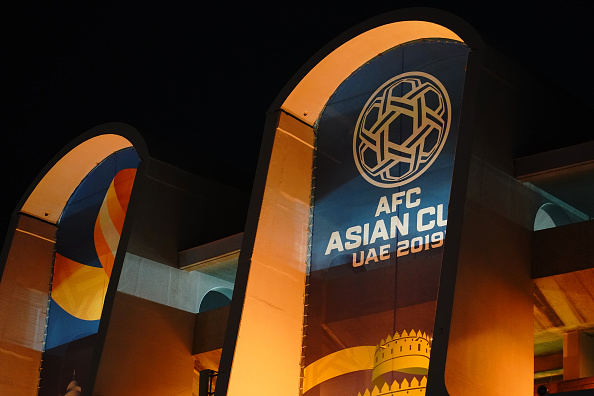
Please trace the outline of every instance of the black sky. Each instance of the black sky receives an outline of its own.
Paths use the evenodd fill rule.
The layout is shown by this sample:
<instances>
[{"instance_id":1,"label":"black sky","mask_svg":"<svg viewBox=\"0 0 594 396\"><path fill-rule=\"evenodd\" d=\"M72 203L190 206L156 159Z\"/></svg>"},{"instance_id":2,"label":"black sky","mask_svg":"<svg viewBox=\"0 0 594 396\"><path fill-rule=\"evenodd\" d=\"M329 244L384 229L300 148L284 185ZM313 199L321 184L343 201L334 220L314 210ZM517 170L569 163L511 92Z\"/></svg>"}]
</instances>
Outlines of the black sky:
<instances>
[{"instance_id":1,"label":"black sky","mask_svg":"<svg viewBox=\"0 0 594 396\"><path fill-rule=\"evenodd\" d=\"M594 108L594 85L590 61L592 51L594 2L588 1L419 2L404 1L337 2L330 4L286 2L267 6L244 2L134 2L124 0L90 4L19 3L11 7L3 6L3 109L1 141L4 204L0 216L3 234L12 211L27 187L46 163L69 141L92 127L111 121L120 121L133 125L145 137L151 156L198 174L249 190L256 164L266 110L287 81L316 51L347 29L381 13L412 6L431 6L457 14L478 30L487 43L528 69L545 76ZM555 107L555 98L551 98L551 112Z\"/></svg>"}]
</instances>

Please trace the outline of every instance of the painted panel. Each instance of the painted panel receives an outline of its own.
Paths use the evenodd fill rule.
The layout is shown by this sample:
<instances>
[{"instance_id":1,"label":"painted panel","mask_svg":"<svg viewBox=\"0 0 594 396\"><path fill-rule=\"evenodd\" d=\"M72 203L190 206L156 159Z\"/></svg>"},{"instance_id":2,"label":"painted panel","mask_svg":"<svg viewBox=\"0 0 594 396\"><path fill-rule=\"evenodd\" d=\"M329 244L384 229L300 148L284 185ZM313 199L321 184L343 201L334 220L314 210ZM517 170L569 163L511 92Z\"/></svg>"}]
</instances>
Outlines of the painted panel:
<instances>
[{"instance_id":1,"label":"painted panel","mask_svg":"<svg viewBox=\"0 0 594 396\"><path fill-rule=\"evenodd\" d=\"M108 157L94 168L73 192L60 218L57 233L53 276L40 388L40 395L53 395L64 391L75 373L79 385L84 386L107 291L139 159L133 148L120 150Z\"/></svg>"},{"instance_id":2,"label":"painted panel","mask_svg":"<svg viewBox=\"0 0 594 396\"><path fill-rule=\"evenodd\" d=\"M306 395L345 395L377 391L387 394L409 390L424 391L430 353L452 174L466 66L469 49L462 43L444 40L421 40L398 46L379 55L361 67L342 83L327 103L315 127L316 145L313 186L312 239L310 261L309 292L306 311L307 323L304 347L304 374L303 389Z\"/></svg>"}]
</instances>

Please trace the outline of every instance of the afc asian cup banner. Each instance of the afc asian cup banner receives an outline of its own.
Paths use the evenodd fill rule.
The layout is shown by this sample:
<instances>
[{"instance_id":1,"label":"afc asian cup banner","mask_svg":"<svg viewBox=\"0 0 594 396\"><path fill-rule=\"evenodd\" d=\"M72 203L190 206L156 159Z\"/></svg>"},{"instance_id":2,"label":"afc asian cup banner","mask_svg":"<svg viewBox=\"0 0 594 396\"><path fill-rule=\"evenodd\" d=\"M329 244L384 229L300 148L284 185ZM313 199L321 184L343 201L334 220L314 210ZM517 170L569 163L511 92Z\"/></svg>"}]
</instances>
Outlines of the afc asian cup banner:
<instances>
[{"instance_id":1,"label":"afc asian cup banner","mask_svg":"<svg viewBox=\"0 0 594 396\"><path fill-rule=\"evenodd\" d=\"M379 264L390 259L441 246L447 222L447 209L468 48L460 43L432 41L422 41L397 47L373 59L345 80L328 102L317 124L317 152L315 176L313 240L311 264L311 271L349 263L354 267Z\"/></svg>"},{"instance_id":2,"label":"afc asian cup banner","mask_svg":"<svg viewBox=\"0 0 594 396\"><path fill-rule=\"evenodd\" d=\"M432 39L404 44L380 54L358 69L341 84L329 100L315 126L315 147L310 268L304 339L304 359L303 392L308 396L331 396L375 394L390 395L413 391L424 391L429 362L453 167L469 48L461 42Z\"/></svg>"}]
</instances>

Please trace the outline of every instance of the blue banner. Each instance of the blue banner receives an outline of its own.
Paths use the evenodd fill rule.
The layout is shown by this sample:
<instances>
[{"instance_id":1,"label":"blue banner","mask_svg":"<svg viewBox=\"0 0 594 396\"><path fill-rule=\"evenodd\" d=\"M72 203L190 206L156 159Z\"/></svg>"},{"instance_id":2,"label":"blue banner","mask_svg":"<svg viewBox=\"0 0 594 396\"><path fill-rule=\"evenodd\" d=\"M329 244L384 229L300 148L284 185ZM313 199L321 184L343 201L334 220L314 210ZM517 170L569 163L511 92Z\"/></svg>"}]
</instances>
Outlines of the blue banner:
<instances>
[{"instance_id":1,"label":"blue banner","mask_svg":"<svg viewBox=\"0 0 594 396\"><path fill-rule=\"evenodd\" d=\"M345 264L374 266L398 257L441 246L447 222L447 211L468 48L460 43L432 41L421 41L395 48L375 58L351 75L337 90L328 102L316 126L317 148L315 175L313 239L311 262L312 271Z\"/></svg>"},{"instance_id":2,"label":"blue banner","mask_svg":"<svg viewBox=\"0 0 594 396\"><path fill-rule=\"evenodd\" d=\"M313 180L312 239L306 318L303 392L308 396L335 396L373 393L373 388L417 392L425 387L428 370L443 248L446 234L448 206L469 47L462 43L435 39L407 43L382 53L361 67L342 83L328 101L315 126L315 148Z\"/></svg>"}]
</instances>

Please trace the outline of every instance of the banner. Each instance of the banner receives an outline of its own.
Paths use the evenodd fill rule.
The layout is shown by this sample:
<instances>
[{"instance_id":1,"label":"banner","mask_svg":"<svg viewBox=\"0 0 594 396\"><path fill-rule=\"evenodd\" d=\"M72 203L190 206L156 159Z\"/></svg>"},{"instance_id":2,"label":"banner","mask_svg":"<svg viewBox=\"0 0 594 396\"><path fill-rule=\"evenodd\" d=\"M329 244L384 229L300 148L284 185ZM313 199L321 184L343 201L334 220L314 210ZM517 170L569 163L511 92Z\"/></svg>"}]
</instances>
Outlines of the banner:
<instances>
[{"instance_id":1,"label":"banner","mask_svg":"<svg viewBox=\"0 0 594 396\"><path fill-rule=\"evenodd\" d=\"M424 389L429 359L442 254L447 225L447 213L466 66L469 49L462 43L436 39L413 42L396 47L379 55L361 67L342 83L327 103L315 127L316 147L313 184L312 239L304 348L305 362L303 389L306 395L355 395L376 388L383 392Z\"/></svg>"},{"instance_id":2,"label":"banner","mask_svg":"<svg viewBox=\"0 0 594 396\"><path fill-rule=\"evenodd\" d=\"M39 395L50 395L63 394L71 381L75 379L84 389L91 359L96 342L98 328L127 209L139 159L133 147L116 152L97 165L83 180L70 197L60 217L56 238L53 279L50 296L46 338L44 346Z\"/></svg>"}]
</instances>

